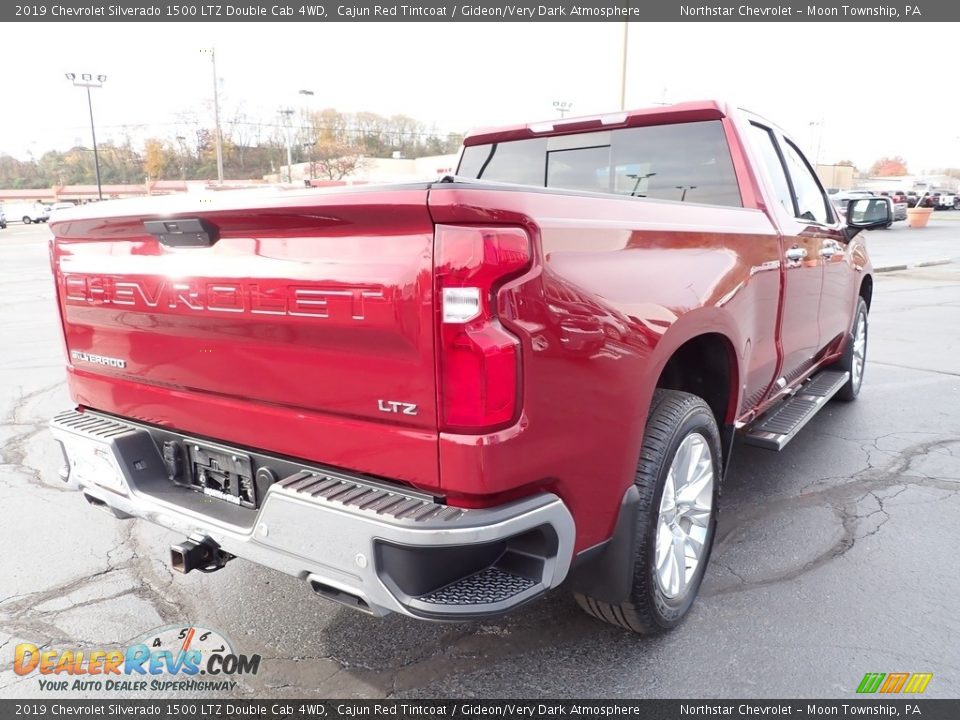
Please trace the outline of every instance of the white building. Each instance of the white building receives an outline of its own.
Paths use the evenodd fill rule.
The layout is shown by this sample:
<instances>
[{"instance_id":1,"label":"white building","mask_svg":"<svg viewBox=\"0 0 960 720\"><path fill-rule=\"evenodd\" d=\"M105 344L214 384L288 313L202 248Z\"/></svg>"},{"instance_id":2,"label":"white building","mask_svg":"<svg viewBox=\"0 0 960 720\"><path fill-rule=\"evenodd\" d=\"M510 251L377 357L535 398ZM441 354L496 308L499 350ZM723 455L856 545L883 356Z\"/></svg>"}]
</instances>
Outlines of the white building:
<instances>
[{"instance_id":1,"label":"white building","mask_svg":"<svg viewBox=\"0 0 960 720\"><path fill-rule=\"evenodd\" d=\"M875 191L884 191L901 190L905 192L914 191L918 193L938 191L945 191L956 193L960 187L960 179L948 175L934 174L932 175L915 175L861 178L857 184L859 189Z\"/></svg>"},{"instance_id":2,"label":"white building","mask_svg":"<svg viewBox=\"0 0 960 720\"><path fill-rule=\"evenodd\" d=\"M453 173L459 161L459 154L452 154L417 158L363 158L357 169L339 181L349 184L356 183L389 183L436 180L440 176ZM292 183L299 184L310 179L310 163L299 163L292 166ZM280 167L280 173L263 176L265 181L272 182L279 182L280 178L287 179L287 165ZM314 180L328 180L315 170Z\"/></svg>"}]
</instances>

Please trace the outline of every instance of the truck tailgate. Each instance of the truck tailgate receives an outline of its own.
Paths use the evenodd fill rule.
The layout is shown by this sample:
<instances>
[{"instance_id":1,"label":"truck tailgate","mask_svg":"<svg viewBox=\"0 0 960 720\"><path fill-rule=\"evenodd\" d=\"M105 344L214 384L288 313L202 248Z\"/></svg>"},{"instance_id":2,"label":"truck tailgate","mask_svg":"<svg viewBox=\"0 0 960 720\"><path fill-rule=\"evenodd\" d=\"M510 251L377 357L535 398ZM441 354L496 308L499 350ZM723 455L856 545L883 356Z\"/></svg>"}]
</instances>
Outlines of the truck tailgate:
<instances>
[{"instance_id":1,"label":"truck tailgate","mask_svg":"<svg viewBox=\"0 0 960 720\"><path fill-rule=\"evenodd\" d=\"M383 475L428 487L436 485L436 391L432 297L433 227L427 208L425 186L356 191L280 193L250 197L247 193L220 193L211 201L182 197L105 203L64 214L53 223L52 257L67 348L71 391L76 402L99 410L253 447ZM181 236L158 231L157 221L210 229L209 245L185 246Z\"/></svg>"}]
</instances>

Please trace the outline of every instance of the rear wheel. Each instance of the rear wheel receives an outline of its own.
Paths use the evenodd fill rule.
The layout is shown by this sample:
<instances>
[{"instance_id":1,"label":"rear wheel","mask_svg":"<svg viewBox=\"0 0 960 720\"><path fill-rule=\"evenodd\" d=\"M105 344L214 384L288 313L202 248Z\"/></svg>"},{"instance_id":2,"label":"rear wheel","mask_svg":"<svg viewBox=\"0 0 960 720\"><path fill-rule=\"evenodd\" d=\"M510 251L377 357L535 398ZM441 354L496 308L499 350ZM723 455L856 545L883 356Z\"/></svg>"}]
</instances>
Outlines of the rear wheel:
<instances>
[{"instance_id":1,"label":"rear wheel","mask_svg":"<svg viewBox=\"0 0 960 720\"><path fill-rule=\"evenodd\" d=\"M699 397L679 391L657 390L651 405L635 480L640 496L637 524L637 551L634 559L633 584L629 599L619 604L611 604L577 593L576 600L586 612L602 620L642 634L653 634L671 629L681 622L693 604L705 571L715 535L718 491L721 474L721 447L716 421L708 405Z\"/></svg>"},{"instance_id":2,"label":"rear wheel","mask_svg":"<svg viewBox=\"0 0 960 720\"><path fill-rule=\"evenodd\" d=\"M845 401L853 401L858 397L862 384L866 358L868 334L868 312L866 304L863 298L859 296L850 338L848 339L847 346L841 359L836 365L837 370L850 372L850 376L847 382L838 392L835 397Z\"/></svg>"},{"instance_id":3,"label":"rear wheel","mask_svg":"<svg viewBox=\"0 0 960 720\"><path fill-rule=\"evenodd\" d=\"M29 216L25 216L22 218L22 222L27 225L32 223L31 222L31 218Z\"/></svg>"}]
</instances>

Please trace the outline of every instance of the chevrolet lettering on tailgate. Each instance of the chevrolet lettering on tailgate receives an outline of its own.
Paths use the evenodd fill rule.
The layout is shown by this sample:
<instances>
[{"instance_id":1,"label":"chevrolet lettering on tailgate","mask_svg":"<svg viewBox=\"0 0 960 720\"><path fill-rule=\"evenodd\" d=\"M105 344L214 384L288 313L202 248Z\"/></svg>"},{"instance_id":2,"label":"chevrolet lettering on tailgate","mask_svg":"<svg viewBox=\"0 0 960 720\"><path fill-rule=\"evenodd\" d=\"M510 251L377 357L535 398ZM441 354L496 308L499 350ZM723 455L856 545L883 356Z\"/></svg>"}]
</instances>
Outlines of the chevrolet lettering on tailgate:
<instances>
[{"instance_id":1,"label":"chevrolet lettering on tailgate","mask_svg":"<svg viewBox=\"0 0 960 720\"><path fill-rule=\"evenodd\" d=\"M142 310L165 311L181 310L300 316L321 318L338 317L362 320L366 318L366 303L385 300L383 289L371 286L349 287L342 286L328 287L315 284L288 284L205 279L201 280L135 279L72 273L62 277L64 297L66 303L128 307Z\"/></svg>"}]
</instances>

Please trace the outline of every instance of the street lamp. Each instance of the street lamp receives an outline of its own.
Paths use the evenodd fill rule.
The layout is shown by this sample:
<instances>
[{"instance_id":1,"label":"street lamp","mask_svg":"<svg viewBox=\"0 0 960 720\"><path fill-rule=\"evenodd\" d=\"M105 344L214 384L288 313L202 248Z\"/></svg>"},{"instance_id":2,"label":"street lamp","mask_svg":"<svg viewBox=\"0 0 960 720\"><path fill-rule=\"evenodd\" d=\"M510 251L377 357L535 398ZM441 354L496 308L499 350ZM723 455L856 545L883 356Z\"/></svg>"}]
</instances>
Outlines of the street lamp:
<instances>
[{"instance_id":1,"label":"street lamp","mask_svg":"<svg viewBox=\"0 0 960 720\"><path fill-rule=\"evenodd\" d=\"M638 194L639 186L642 181L657 175L656 171L644 174L627 174L627 177L636 181L633 189L630 196L637 196ZM645 197L645 195L640 195L641 197Z\"/></svg>"},{"instance_id":2,"label":"street lamp","mask_svg":"<svg viewBox=\"0 0 960 720\"><path fill-rule=\"evenodd\" d=\"M626 110L626 105L627 70L628 48L629 35L628 34L629 24L625 21L622 29L621 62L620 106L620 110Z\"/></svg>"},{"instance_id":3,"label":"street lamp","mask_svg":"<svg viewBox=\"0 0 960 720\"><path fill-rule=\"evenodd\" d=\"M86 89L91 127L95 165L95 170L98 194L99 201L103 199L98 153L92 107L91 88L101 88L107 79L106 75L97 75L95 79L91 73L85 73L81 74L79 80L76 74L71 72L65 74L66 79L71 82L76 87L82 87Z\"/></svg>"},{"instance_id":4,"label":"street lamp","mask_svg":"<svg viewBox=\"0 0 960 720\"><path fill-rule=\"evenodd\" d=\"M563 119L567 113L571 111L573 103L568 101L554 101L553 106L560 115L561 119Z\"/></svg>"},{"instance_id":5,"label":"street lamp","mask_svg":"<svg viewBox=\"0 0 960 720\"><path fill-rule=\"evenodd\" d=\"M817 128L817 142L815 148L815 160L814 164L815 168L819 165L821 152L824 126L824 118L822 117L818 120L809 122L808 124L811 130L815 127Z\"/></svg>"},{"instance_id":6,"label":"street lamp","mask_svg":"<svg viewBox=\"0 0 960 720\"><path fill-rule=\"evenodd\" d=\"M179 148L179 161L181 172L182 180L185 184L186 180L185 158L186 152L184 148L184 144L186 140L186 137L182 135L177 135L176 138Z\"/></svg>"},{"instance_id":7,"label":"street lamp","mask_svg":"<svg viewBox=\"0 0 960 720\"><path fill-rule=\"evenodd\" d=\"M292 157L291 118L295 111L291 108L280 109L279 112L284 119L284 126L286 130L286 143L287 165L287 182L292 184Z\"/></svg>"},{"instance_id":8,"label":"street lamp","mask_svg":"<svg viewBox=\"0 0 960 720\"><path fill-rule=\"evenodd\" d=\"M313 153L313 145L315 141L313 130L313 121L310 115L309 109L311 100L314 95L313 90L302 89L297 92L304 98L304 103L303 112L305 124L309 123L310 132L309 136L305 135L304 139L308 155L308 164L310 180L314 180L314 170L312 157Z\"/></svg>"}]
</instances>

